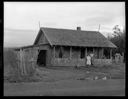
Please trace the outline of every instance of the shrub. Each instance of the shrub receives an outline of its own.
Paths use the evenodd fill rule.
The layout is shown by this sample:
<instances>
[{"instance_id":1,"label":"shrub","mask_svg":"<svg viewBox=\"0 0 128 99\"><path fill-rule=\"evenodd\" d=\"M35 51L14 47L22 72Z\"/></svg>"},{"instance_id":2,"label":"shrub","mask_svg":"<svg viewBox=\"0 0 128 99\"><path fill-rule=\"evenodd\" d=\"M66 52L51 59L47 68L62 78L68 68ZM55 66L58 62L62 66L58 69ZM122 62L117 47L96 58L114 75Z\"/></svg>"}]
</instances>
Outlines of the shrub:
<instances>
[{"instance_id":1,"label":"shrub","mask_svg":"<svg viewBox=\"0 0 128 99\"><path fill-rule=\"evenodd\" d=\"M14 73L18 73L17 69L18 69L17 65L18 67L17 61L16 57L17 59L15 52L14 54L13 50L9 49L5 49L7 50L4 50L4 67L5 73L7 69L8 70L10 74L10 71L12 75ZM18 74L16 74L16 75L17 75Z\"/></svg>"}]
</instances>

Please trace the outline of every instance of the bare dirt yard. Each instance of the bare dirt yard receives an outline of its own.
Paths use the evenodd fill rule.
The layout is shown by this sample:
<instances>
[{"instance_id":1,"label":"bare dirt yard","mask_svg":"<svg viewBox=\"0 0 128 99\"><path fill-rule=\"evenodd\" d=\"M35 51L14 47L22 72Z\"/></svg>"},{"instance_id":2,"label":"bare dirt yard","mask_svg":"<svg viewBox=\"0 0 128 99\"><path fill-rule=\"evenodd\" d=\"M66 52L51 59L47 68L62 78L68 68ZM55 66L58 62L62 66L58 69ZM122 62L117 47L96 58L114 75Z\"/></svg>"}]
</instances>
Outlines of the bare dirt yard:
<instances>
[{"instance_id":1,"label":"bare dirt yard","mask_svg":"<svg viewBox=\"0 0 128 99\"><path fill-rule=\"evenodd\" d=\"M124 63L122 64L115 64L107 66L102 66L80 67L76 69L77 68L71 67L42 67L38 68L38 70L40 73L40 81L36 82L22 82L16 83L4 82L4 96L125 96L125 65Z\"/></svg>"}]
</instances>

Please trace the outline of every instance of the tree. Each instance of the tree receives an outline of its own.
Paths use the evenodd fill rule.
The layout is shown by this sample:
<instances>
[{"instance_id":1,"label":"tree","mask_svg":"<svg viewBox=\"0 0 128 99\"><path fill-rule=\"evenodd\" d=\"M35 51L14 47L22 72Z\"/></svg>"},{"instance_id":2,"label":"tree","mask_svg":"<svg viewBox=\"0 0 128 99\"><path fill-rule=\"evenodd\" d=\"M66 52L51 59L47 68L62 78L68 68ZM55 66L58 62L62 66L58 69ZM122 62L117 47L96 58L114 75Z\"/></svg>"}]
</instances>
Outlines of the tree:
<instances>
[{"instance_id":1,"label":"tree","mask_svg":"<svg viewBox=\"0 0 128 99\"><path fill-rule=\"evenodd\" d=\"M121 29L120 30L119 25L115 25L117 26L114 26L113 30L114 34L113 32L114 37L111 38L110 41L115 44L118 48L114 51L114 53L118 53L117 52L121 54L123 53L125 53L125 36L126 38L125 34L126 36L125 27L122 32ZM126 54L124 54L124 55L125 55Z\"/></svg>"},{"instance_id":2,"label":"tree","mask_svg":"<svg viewBox=\"0 0 128 99\"><path fill-rule=\"evenodd\" d=\"M113 30L114 34L112 35L117 36L121 36L121 28L120 30L119 25L115 25L117 26L114 26Z\"/></svg>"}]
</instances>

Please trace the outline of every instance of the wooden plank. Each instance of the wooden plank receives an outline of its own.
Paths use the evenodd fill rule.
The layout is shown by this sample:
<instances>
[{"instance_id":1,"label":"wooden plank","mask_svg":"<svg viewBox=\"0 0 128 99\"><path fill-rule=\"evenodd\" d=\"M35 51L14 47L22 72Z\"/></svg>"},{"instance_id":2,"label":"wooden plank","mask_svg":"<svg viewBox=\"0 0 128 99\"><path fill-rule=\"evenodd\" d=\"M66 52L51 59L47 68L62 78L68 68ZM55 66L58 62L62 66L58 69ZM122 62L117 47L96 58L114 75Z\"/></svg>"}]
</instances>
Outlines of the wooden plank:
<instances>
[{"instance_id":1,"label":"wooden plank","mask_svg":"<svg viewBox=\"0 0 128 99\"><path fill-rule=\"evenodd\" d=\"M55 45L53 48L54 57L55 59Z\"/></svg>"},{"instance_id":2,"label":"wooden plank","mask_svg":"<svg viewBox=\"0 0 128 99\"><path fill-rule=\"evenodd\" d=\"M22 60L22 49L20 49L20 54L19 52L20 56L19 59L20 57L19 61L20 59L20 66L19 67L21 68L19 68L22 76L23 74L22 63L23 63Z\"/></svg>"},{"instance_id":3,"label":"wooden plank","mask_svg":"<svg viewBox=\"0 0 128 99\"><path fill-rule=\"evenodd\" d=\"M17 65L18 73L20 73L20 69L19 71L20 65L20 53L19 52L21 51L15 51L17 56Z\"/></svg>"},{"instance_id":4,"label":"wooden plank","mask_svg":"<svg viewBox=\"0 0 128 99\"><path fill-rule=\"evenodd\" d=\"M22 52L22 60L23 64L22 62L23 71L24 75L27 75L26 69L25 58L25 53L23 49Z\"/></svg>"}]
</instances>

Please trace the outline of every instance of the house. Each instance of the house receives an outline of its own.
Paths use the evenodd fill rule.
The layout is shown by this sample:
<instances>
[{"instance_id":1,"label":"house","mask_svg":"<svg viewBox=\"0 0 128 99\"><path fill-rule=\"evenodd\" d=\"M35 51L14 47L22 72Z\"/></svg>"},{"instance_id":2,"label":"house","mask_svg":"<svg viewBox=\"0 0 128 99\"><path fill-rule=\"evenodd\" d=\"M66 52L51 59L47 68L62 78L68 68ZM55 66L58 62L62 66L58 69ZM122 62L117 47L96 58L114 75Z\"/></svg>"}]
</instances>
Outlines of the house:
<instances>
[{"instance_id":1,"label":"house","mask_svg":"<svg viewBox=\"0 0 128 99\"><path fill-rule=\"evenodd\" d=\"M101 32L95 31L87 31L81 30L80 26L79 28L78 26L76 30L68 29L63 29L49 28L41 27L35 40L33 45L29 46L22 47L17 49L17 54L19 51L20 55L22 52L22 56L26 57L26 60L28 60L33 57L35 64L37 64L40 66L75 66L79 64L81 66L85 66L86 64L86 56L91 53L95 54L94 55L95 60L94 63L97 64L101 64L108 63L106 64L112 63L112 50L117 47L100 33Z\"/></svg>"}]
</instances>

